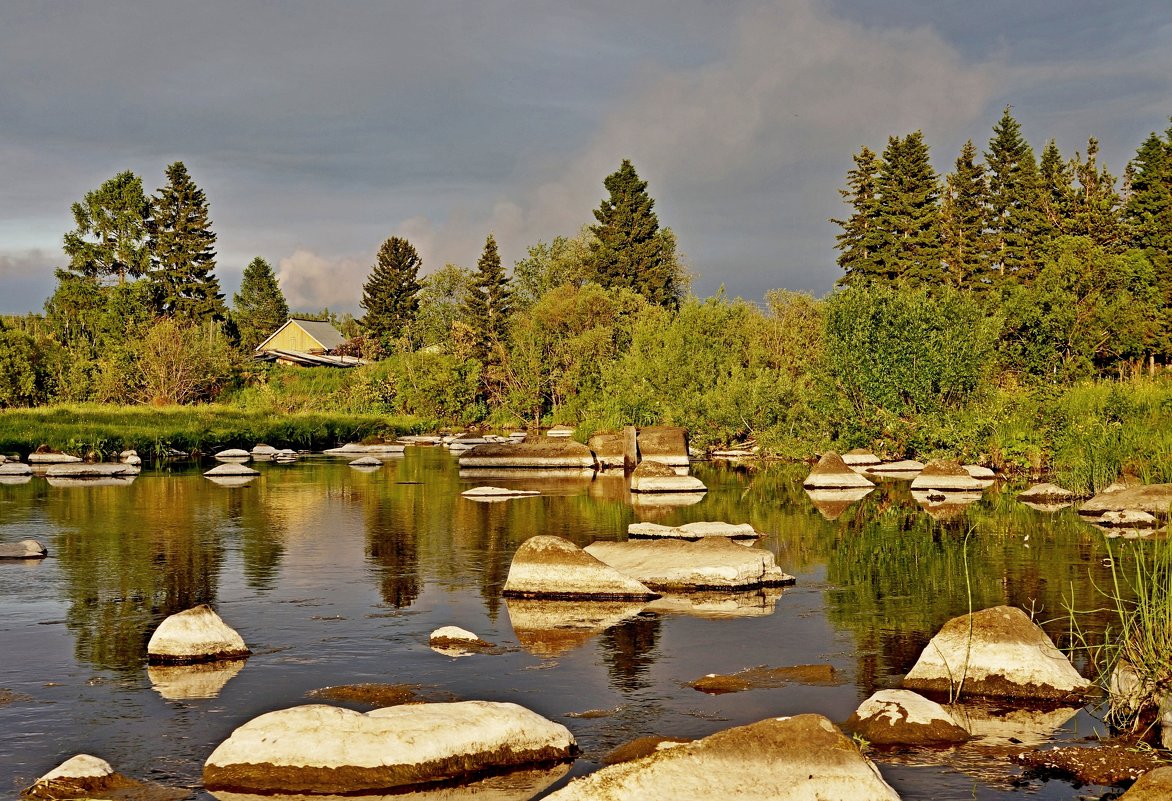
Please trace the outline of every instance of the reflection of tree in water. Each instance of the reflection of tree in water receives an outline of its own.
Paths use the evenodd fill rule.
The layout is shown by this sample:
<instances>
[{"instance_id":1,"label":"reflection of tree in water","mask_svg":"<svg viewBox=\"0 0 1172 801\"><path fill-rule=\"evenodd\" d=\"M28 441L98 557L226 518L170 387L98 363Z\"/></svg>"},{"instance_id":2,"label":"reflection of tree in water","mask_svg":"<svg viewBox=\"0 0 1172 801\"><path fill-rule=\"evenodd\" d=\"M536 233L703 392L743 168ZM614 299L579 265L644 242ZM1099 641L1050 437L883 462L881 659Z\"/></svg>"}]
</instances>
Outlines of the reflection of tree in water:
<instances>
[{"instance_id":1,"label":"reflection of tree in water","mask_svg":"<svg viewBox=\"0 0 1172 801\"><path fill-rule=\"evenodd\" d=\"M622 691L631 691L641 689L647 686L646 672L658 656L656 649L661 623L659 617L653 614L642 614L628 619L604 632L600 639L604 660L607 664L613 688Z\"/></svg>"},{"instance_id":2,"label":"reflection of tree in water","mask_svg":"<svg viewBox=\"0 0 1172 801\"><path fill-rule=\"evenodd\" d=\"M283 535L287 528L287 522L283 513L274 507L269 496L269 483L250 488L248 492L234 492L228 500L228 516L239 526L242 567L247 586L258 592L270 591L275 587L281 561L285 551Z\"/></svg>"},{"instance_id":3,"label":"reflection of tree in water","mask_svg":"<svg viewBox=\"0 0 1172 801\"><path fill-rule=\"evenodd\" d=\"M141 477L128 487L74 487L48 496L45 510L62 531L53 547L67 580L71 602L65 623L76 636L76 657L101 669L138 670L145 661L147 641L156 626L168 615L216 600L218 575L224 557L219 536L222 489L184 477Z\"/></svg>"},{"instance_id":4,"label":"reflection of tree in water","mask_svg":"<svg viewBox=\"0 0 1172 801\"><path fill-rule=\"evenodd\" d=\"M367 505L367 532L369 556L380 568L380 595L386 603L396 608L409 607L420 594L421 589L418 571L417 534L411 508L406 506L380 502Z\"/></svg>"}]
</instances>

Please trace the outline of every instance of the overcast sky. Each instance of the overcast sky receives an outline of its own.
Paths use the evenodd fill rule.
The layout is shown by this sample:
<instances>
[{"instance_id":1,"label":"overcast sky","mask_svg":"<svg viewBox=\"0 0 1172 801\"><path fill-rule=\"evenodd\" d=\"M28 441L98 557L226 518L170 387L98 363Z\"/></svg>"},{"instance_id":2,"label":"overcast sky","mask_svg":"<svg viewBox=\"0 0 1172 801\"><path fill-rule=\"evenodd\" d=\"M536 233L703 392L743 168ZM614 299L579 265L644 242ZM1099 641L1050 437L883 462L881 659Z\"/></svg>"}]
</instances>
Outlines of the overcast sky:
<instances>
[{"instance_id":1,"label":"overcast sky","mask_svg":"<svg viewBox=\"0 0 1172 801\"><path fill-rule=\"evenodd\" d=\"M938 171L947 172L968 137L983 151L1004 105L1010 104L1036 150L1053 137L1067 156L1099 137L1107 167L1118 176L1148 132L1167 129L1172 109L1172 4L1166 0L829 0L739 0L376 2L58 2L2 0L0 15L0 313L38 311L51 291L72 204L122 169L136 172L150 193L163 184L166 165L180 159L207 195L218 240L218 275L230 301L244 266L257 254L272 262L293 308L355 311L374 253L387 236L404 235L418 248L427 273L449 262L473 267L490 231L510 265L537 241L577 232L605 194L601 181L628 157L648 184L662 225L674 228L702 297L718 290L756 300L774 286L825 294L838 276L830 217L845 213L837 191L860 145L881 151L889 135L923 129Z\"/></svg>"}]
</instances>

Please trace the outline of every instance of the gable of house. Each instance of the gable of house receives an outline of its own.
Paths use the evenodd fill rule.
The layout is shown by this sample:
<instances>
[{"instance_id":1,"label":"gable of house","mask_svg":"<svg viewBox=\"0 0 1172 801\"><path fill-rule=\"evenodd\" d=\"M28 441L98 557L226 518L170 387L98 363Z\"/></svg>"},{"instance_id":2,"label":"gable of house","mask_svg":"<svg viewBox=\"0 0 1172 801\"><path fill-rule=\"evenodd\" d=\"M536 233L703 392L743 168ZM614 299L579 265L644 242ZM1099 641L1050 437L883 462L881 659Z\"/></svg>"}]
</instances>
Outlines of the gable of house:
<instances>
[{"instance_id":1,"label":"gable of house","mask_svg":"<svg viewBox=\"0 0 1172 801\"><path fill-rule=\"evenodd\" d=\"M319 354L336 349L346 342L342 334L329 322L304 320L291 318L257 347L255 352L262 353L273 351L298 352L312 354Z\"/></svg>"}]
</instances>

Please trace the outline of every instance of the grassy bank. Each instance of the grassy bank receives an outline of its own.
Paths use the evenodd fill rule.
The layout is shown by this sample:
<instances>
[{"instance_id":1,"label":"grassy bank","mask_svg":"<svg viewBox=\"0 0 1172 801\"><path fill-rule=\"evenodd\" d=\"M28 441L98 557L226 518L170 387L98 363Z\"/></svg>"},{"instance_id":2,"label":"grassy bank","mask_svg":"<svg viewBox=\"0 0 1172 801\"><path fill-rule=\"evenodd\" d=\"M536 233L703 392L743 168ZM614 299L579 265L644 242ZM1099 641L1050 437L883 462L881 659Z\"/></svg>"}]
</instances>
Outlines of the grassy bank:
<instances>
[{"instance_id":1,"label":"grassy bank","mask_svg":"<svg viewBox=\"0 0 1172 801\"><path fill-rule=\"evenodd\" d=\"M27 454L41 446L79 455L92 454L105 458L131 448L148 458L171 449L194 453L207 453L227 447L250 447L260 441L280 448L319 449L347 442L423 431L433 428L433 422L405 416L317 412L274 413L267 411L250 411L223 405L154 407L83 404L0 411L0 452Z\"/></svg>"}]
</instances>

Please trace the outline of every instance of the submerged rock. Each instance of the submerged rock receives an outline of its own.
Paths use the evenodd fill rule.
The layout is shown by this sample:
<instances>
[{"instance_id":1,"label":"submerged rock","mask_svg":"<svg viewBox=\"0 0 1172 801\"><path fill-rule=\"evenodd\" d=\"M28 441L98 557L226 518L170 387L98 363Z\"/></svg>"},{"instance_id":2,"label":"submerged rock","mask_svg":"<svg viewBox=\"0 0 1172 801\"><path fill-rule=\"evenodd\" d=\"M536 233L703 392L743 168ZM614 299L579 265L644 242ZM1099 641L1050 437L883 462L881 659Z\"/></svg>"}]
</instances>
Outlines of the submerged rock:
<instances>
[{"instance_id":1,"label":"submerged rock","mask_svg":"<svg viewBox=\"0 0 1172 801\"><path fill-rule=\"evenodd\" d=\"M47 554L47 548L38 541L31 539L25 539L14 543L0 543L0 559L37 559L44 558Z\"/></svg>"},{"instance_id":2,"label":"submerged rock","mask_svg":"<svg viewBox=\"0 0 1172 801\"><path fill-rule=\"evenodd\" d=\"M950 619L929 643L902 682L905 688L943 694L954 690L963 679L964 695L1028 699L1071 700L1084 698L1091 689L1091 683L1078 674L1071 663L1054 645L1050 638L1019 609L1005 605L974 612L971 616L965 615Z\"/></svg>"},{"instance_id":3,"label":"submerged rock","mask_svg":"<svg viewBox=\"0 0 1172 801\"><path fill-rule=\"evenodd\" d=\"M167 788L156 784L138 781L117 773L107 761L87 754L80 754L71 758L53 770L37 779L33 785L23 790L21 794L23 798L53 801L60 799L132 799L136 801L173 801L189 796L189 791Z\"/></svg>"},{"instance_id":4,"label":"submerged rock","mask_svg":"<svg viewBox=\"0 0 1172 801\"><path fill-rule=\"evenodd\" d=\"M933 745L959 743L969 739L970 733L958 723L946 708L911 691L891 689L878 691L860 705L847 721L846 728L856 733L874 745L882 746L897 745Z\"/></svg>"},{"instance_id":5,"label":"submerged rock","mask_svg":"<svg viewBox=\"0 0 1172 801\"><path fill-rule=\"evenodd\" d=\"M381 460L373 456L364 456L349 462L349 466L359 468L381 468L383 464Z\"/></svg>"},{"instance_id":6,"label":"submerged rock","mask_svg":"<svg viewBox=\"0 0 1172 801\"><path fill-rule=\"evenodd\" d=\"M184 664L232 659L248 656L250 652L240 635L226 624L207 604L202 605L171 615L162 622L152 635L148 644L148 661L153 664Z\"/></svg>"},{"instance_id":7,"label":"submerged rock","mask_svg":"<svg viewBox=\"0 0 1172 801\"><path fill-rule=\"evenodd\" d=\"M1112 785L1128 785L1147 773L1166 766L1164 760L1150 750L1137 749L1133 743L1113 743L1103 745L1084 747L1072 746L1022 752L1011 757L1012 761L1027 767L1031 772L1048 778L1055 776L1074 781L1079 784ZM1169 796L1159 796L1166 801Z\"/></svg>"},{"instance_id":8,"label":"submerged rock","mask_svg":"<svg viewBox=\"0 0 1172 801\"><path fill-rule=\"evenodd\" d=\"M779 688L793 683L823 686L834 686L844 683L830 664L814 664L771 668L765 666L751 667L733 674L709 674L691 683L692 688L701 692L715 695L764 688Z\"/></svg>"},{"instance_id":9,"label":"submerged rock","mask_svg":"<svg viewBox=\"0 0 1172 801\"><path fill-rule=\"evenodd\" d=\"M434 690L417 684L399 684L364 683L360 684L331 686L313 690L306 694L310 697L340 702L363 704L378 708L406 704L428 702L449 702L458 700L448 692Z\"/></svg>"},{"instance_id":10,"label":"submerged rock","mask_svg":"<svg viewBox=\"0 0 1172 801\"><path fill-rule=\"evenodd\" d=\"M637 580L617 570L565 539L547 535L537 535L526 540L515 552L502 593L507 597L565 599L589 598L623 600L646 600L657 597L656 593Z\"/></svg>"},{"instance_id":11,"label":"submerged rock","mask_svg":"<svg viewBox=\"0 0 1172 801\"><path fill-rule=\"evenodd\" d=\"M461 496L476 500L484 500L507 499L520 497L541 495L539 490L527 490L489 486L481 486L461 492Z\"/></svg>"},{"instance_id":12,"label":"submerged rock","mask_svg":"<svg viewBox=\"0 0 1172 801\"><path fill-rule=\"evenodd\" d=\"M691 801L776 801L898 801L899 795L885 782L876 767L831 722L821 715L809 714L786 718L775 718L721 731L699 740L662 749L640 759L609 766L570 782L567 786L546 797L551 801L644 801L648 799L687 799Z\"/></svg>"},{"instance_id":13,"label":"submerged rock","mask_svg":"<svg viewBox=\"0 0 1172 801\"><path fill-rule=\"evenodd\" d=\"M803 483L803 487L810 489L847 489L874 488L874 483L850 468L837 453L830 451L822 456Z\"/></svg>"},{"instance_id":14,"label":"submerged rock","mask_svg":"<svg viewBox=\"0 0 1172 801\"><path fill-rule=\"evenodd\" d=\"M911 490L972 491L980 491L989 483L973 477L964 467L954 460L937 459L930 462L923 468L912 482Z\"/></svg>"},{"instance_id":15,"label":"submerged rock","mask_svg":"<svg viewBox=\"0 0 1172 801\"><path fill-rule=\"evenodd\" d=\"M644 460L631 474L630 487L632 493L705 493L707 489L703 482L694 476L677 474L676 469L660 462Z\"/></svg>"},{"instance_id":16,"label":"submerged rock","mask_svg":"<svg viewBox=\"0 0 1172 801\"><path fill-rule=\"evenodd\" d=\"M569 760L576 750L575 740L567 729L515 704L480 701L418 704L381 708L365 713L324 705L301 706L263 714L240 727L210 755L204 765L203 782L207 790L230 789L260 792L356 794L424 786L436 782L468 780L482 772Z\"/></svg>"},{"instance_id":17,"label":"submerged rock","mask_svg":"<svg viewBox=\"0 0 1172 801\"><path fill-rule=\"evenodd\" d=\"M773 554L767 550L739 545L723 538L708 538L697 541L665 540L614 542L597 541L586 547L585 552L625 575L657 591L680 592L695 590L728 590L792 584L795 580L776 566Z\"/></svg>"},{"instance_id":18,"label":"submerged rock","mask_svg":"<svg viewBox=\"0 0 1172 801\"><path fill-rule=\"evenodd\" d=\"M757 540L761 535L749 524L733 524L716 521L699 521L677 526L668 526L645 522L628 524L628 537L646 539L677 539L693 541L709 537L720 537L737 540Z\"/></svg>"}]
</instances>

